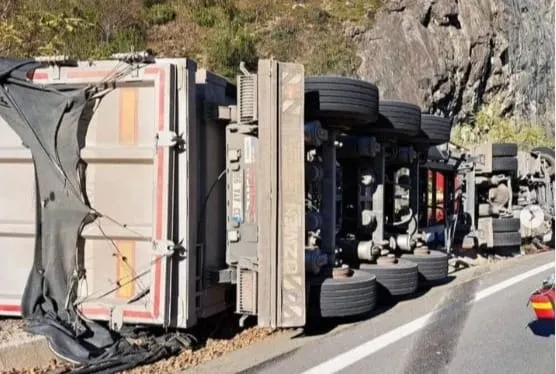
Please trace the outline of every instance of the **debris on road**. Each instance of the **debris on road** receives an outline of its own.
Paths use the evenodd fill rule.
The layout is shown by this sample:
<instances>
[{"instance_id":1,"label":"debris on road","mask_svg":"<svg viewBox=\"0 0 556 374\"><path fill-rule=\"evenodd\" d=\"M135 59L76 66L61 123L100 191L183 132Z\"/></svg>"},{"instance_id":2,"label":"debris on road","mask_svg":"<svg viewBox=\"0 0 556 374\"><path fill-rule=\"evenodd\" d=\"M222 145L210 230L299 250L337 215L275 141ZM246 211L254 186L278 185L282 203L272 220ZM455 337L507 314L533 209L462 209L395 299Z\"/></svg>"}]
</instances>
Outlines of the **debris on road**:
<instances>
[{"instance_id":1,"label":"debris on road","mask_svg":"<svg viewBox=\"0 0 556 374\"><path fill-rule=\"evenodd\" d=\"M124 372L131 374L150 374L170 372L177 370L184 370L201 364L250 345L278 335L281 331L273 331L267 328L262 328L252 327L241 332L230 339L224 338L211 338L207 339L205 346L197 350L186 350L177 356L160 361L154 364L136 368L130 371Z\"/></svg>"},{"instance_id":2,"label":"debris on road","mask_svg":"<svg viewBox=\"0 0 556 374\"><path fill-rule=\"evenodd\" d=\"M152 364L139 367L125 372L131 374L162 373L188 369L219 357L223 355L262 341L266 339L280 335L281 330L274 330L267 328L250 327L238 332L237 316L227 316L224 321L217 324L216 328L208 322L197 332L201 348L185 350L178 355ZM10 319L0 320L0 344L8 340L28 338L32 336L23 330L25 324L24 320ZM47 366L35 368L15 369L0 372L0 374L32 374L63 373L73 366L61 360L53 359Z\"/></svg>"}]
</instances>

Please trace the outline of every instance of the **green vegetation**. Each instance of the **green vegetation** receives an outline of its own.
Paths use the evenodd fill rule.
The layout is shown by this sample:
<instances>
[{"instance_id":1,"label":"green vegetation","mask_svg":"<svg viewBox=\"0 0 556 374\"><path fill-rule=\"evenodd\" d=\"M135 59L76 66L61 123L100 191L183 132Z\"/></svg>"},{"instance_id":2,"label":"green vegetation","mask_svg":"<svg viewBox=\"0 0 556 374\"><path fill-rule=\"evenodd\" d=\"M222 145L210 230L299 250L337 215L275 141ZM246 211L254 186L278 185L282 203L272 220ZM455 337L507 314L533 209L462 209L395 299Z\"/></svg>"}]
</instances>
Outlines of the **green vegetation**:
<instances>
[{"instance_id":1,"label":"green vegetation","mask_svg":"<svg viewBox=\"0 0 556 374\"><path fill-rule=\"evenodd\" d=\"M311 75L318 74L352 75L359 64L359 59L355 52L355 45L344 35L344 28L340 22L341 18L332 12L333 8L329 11L315 5L306 4L304 8L298 8L275 19L271 27L261 31L258 38L261 52L267 56L272 56L279 60L293 60L304 64L306 68L306 73Z\"/></svg>"},{"instance_id":2,"label":"green vegetation","mask_svg":"<svg viewBox=\"0 0 556 374\"><path fill-rule=\"evenodd\" d=\"M167 4L153 4L148 10L146 14L146 18L149 25L164 25L176 19L176 13L173 7Z\"/></svg>"},{"instance_id":3,"label":"green vegetation","mask_svg":"<svg viewBox=\"0 0 556 374\"><path fill-rule=\"evenodd\" d=\"M322 74L353 75L359 63L354 44L345 34L345 23L369 26L380 4L380 0L325 1L307 0L298 5L288 0L3 0L0 6L0 54L15 57L29 57L37 55L63 54L80 59L95 59L108 57L112 53L151 48L162 56L185 56L196 60L201 64L229 78L237 73L240 60L245 62L252 69L258 58L267 57L304 63L308 74Z\"/></svg>"},{"instance_id":4,"label":"green vegetation","mask_svg":"<svg viewBox=\"0 0 556 374\"><path fill-rule=\"evenodd\" d=\"M454 126L452 130L452 141L463 146L468 146L490 142L509 143L517 143L521 149L526 150L539 146L546 146L554 148L555 144L553 137L548 135L542 127L536 125L523 120L503 116L500 105L496 103L483 106L477 113L472 123Z\"/></svg>"},{"instance_id":5,"label":"green vegetation","mask_svg":"<svg viewBox=\"0 0 556 374\"><path fill-rule=\"evenodd\" d=\"M354 74L360 62L354 44L345 33L348 25L368 27L372 24L376 11L380 8L381 0L306 0L299 4L288 0L1 0L0 5L0 55L15 57L64 54L77 59L97 59L109 57L111 53L151 48L162 57L187 57L196 60L202 65L232 80L237 73L240 62L244 61L249 69L254 70L258 58L272 57L278 60L304 63L307 75L330 74L350 76ZM502 116L499 105L493 104L484 107L477 113L471 124L458 125L453 129L452 138L457 143L468 145L489 141L498 142L515 142L525 149L538 145L554 146L553 137L547 135L542 127Z\"/></svg>"}]
</instances>

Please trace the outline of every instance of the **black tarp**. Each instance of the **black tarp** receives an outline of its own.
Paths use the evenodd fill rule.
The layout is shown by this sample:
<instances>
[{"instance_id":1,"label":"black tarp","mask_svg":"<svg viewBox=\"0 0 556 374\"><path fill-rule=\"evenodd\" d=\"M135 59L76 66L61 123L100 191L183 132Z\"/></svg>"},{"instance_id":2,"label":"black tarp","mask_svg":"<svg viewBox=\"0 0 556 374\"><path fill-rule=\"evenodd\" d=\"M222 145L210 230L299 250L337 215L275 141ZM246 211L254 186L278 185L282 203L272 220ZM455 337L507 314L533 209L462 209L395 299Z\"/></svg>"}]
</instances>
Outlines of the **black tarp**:
<instances>
[{"instance_id":1,"label":"black tarp","mask_svg":"<svg viewBox=\"0 0 556 374\"><path fill-rule=\"evenodd\" d=\"M82 262L84 242L80 235L83 226L96 218L88 203L85 188L85 164L80 157L80 150L85 144L85 138L92 113L94 101L90 99L95 92L95 87L58 89L31 83L26 74L38 66L35 62L4 59L0 58L0 115L19 136L23 142L31 151L35 167L37 194L37 219L34 263L30 272L22 300L22 310L30 332L45 336L51 348L57 355L75 363L111 367L123 365L120 369L155 360L175 352L174 348L151 346L147 348L132 346L124 339L101 325L81 318L74 305L78 280L85 275Z\"/></svg>"}]
</instances>

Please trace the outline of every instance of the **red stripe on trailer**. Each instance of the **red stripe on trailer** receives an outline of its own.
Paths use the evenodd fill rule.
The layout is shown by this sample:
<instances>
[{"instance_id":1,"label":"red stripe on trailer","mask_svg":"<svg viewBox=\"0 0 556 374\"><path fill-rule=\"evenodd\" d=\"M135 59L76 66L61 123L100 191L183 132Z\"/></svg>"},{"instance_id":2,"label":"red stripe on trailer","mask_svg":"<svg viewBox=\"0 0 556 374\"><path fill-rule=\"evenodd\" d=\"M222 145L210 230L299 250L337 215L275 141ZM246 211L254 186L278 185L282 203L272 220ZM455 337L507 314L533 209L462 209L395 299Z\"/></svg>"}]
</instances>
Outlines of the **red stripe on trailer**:
<instances>
[{"instance_id":1,"label":"red stripe on trailer","mask_svg":"<svg viewBox=\"0 0 556 374\"><path fill-rule=\"evenodd\" d=\"M128 310L124 310L124 314L123 312L124 317L139 319L153 319L153 315L151 312L147 311Z\"/></svg>"},{"instance_id":2,"label":"red stripe on trailer","mask_svg":"<svg viewBox=\"0 0 556 374\"><path fill-rule=\"evenodd\" d=\"M108 76L113 73L113 70L84 71L83 70L75 71L71 70L67 72L67 79L84 78L103 78ZM28 75L33 81L39 81L48 80L49 76L48 72L42 71L37 72L35 71Z\"/></svg>"},{"instance_id":3,"label":"red stripe on trailer","mask_svg":"<svg viewBox=\"0 0 556 374\"><path fill-rule=\"evenodd\" d=\"M37 81L38 80L44 80L48 79L48 73L43 71L39 72L35 71L30 71L27 75L27 77L31 80Z\"/></svg>"},{"instance_id":4,"label":"red stripe on trailer","mask_svg":"<svg viewBox=\"0 0 556 374\"><path fill-rule=\"evenodd\" d=\"M21 305L15 304L3 304L1 305L0 306L0 311L4 312L21 313Z\"/></svg>"},{"instance_id":5,"label":"red stripe on trailer","mask_svg":"<svg viewBox=\"0 0 556 374\"><path fill-rule=\"evenodd\" d=\"M92 316L109 316L109 310L105 308L97 307L82 307L84 308L80 308L81 313L85 314L87 317Z\"/></svg>"},{"instance_id":6,"label":"red stripe on trailer","mask_svg":"<svg viewBox=\"0 0 556 374\"><path fill-rule=\"evenodd\" d=\"M163 171L164 151L162 147L157 150L157 171L156 202L157 206L156 214L156 218L161 218L156 221L156 229L155 231L156 239L162 239L162 213L163 191L162 187L163 179ZM160 131L164 130L164 125L165 115L164 106L165 102L164 98L165 82L164 83L165 73L163 70L156 68L148 68L144 70L146 74L159 74L160 87L159 88L159 98L158 103L159 107L158 124L158 130Z\"/></svg>"},{"instance_id":7,"label":"red stripe on trailer","mask_svg":"<svg viewBox=\"0 0 556 374\"><path fill-rule=\"evenodd\" d=\"M160 147L157 151L157 165L156 188L156 207L155 216L156 220L155 239L160 240L162 239L163 231L162 225L163 219L163 208L164 158L164 149ZM160 131L164 130L165 122L165 97L164 99L166 73L162 68L145 68L145 74L159 74L159 94L158 103L159 107L158 124L158 130ZM154 308L153 312L154 318L158 318L160 314L161 261L160 257L155 260L155 279Z\"/></svg>"},{"instance_id":8,"label":"red stripe on trailer","mask_svg":"<svg viewBox=\"0 0 556 374\"><path fill-rule=\"evenodd\" d=\"M97 307L84 307L79 310L88 317L109 317L110 313L109 309L105 308ZM151 312L145 311L129 310L125 310L123 314L124 317L141 319L152 319L153 317ZM4 312L15 313L21 314L22 310L20 305L16 304L0 304L0 312Z\"/></svg>"},{"instance_id":9,"label":"red stripe on trailer","mask_svg":"<svg viewBox=\"0 0 556 374\"><path fill-rule=\"evenodd\" d=\"M109 317L111 313L109 309L100 307L85 307L81 309L82 313L89 317L90 316L101 317L101 316L105 317ZM128 310L124 310L123 315L124 317L140 319L153 319L153 316L151 312L147 311Z\"/></svg>"},{"instance_id":10,"label":"red stripe on trailer","mask_svg":"<svg viewBox=\"0 0 556 374\"><path fill-rule=\"evenodd\" d=\"M98 70L86 71L75 71L69 70L67 73L67 78L71 79L74 78L104 78L114 73L114 70L102 71Z\"/></svg>"}]
</instances>

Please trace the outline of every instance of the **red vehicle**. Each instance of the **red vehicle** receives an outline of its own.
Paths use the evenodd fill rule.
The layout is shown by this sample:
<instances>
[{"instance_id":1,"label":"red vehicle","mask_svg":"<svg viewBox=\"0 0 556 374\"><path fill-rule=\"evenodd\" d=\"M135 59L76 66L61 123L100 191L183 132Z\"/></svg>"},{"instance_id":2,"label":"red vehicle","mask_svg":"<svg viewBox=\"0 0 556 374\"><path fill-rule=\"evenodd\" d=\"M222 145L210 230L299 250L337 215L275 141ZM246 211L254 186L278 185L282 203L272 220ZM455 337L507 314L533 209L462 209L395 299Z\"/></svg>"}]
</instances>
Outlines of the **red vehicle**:
<instances>
[{"instance_id":1,"label":"red vehicle","mask_svg":"<svg viewBox=\"0 0 556 374\"><path fill-rule=\"evenodd\" d=\"M533 292L529 299L529 303L530 303L536 315L537 319L541 320L550 319L554 319L555 314L554 313L555 288L554 284L554 275L547 280L543 281L542 287Z\"/></svg>"},{"instance_id":2,"label":"red vehicle","mask_svg":"<svg viewBox=\"0 0 556 374\"><path fill-rule=\"evenodd\" d=\"M428 202L429 202L427 214L427 221L431 224L443 224L445 217L444 205L445 191L444 192L445 184L445 178L451 178L451 175L445 175L442 171L432 170L428 170ZM456 177L453 182L454 192L461 188L461 180ZM454 201L453 209L457 211L459 207L457 201Z\"/></svg>"}]
</instances>

